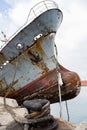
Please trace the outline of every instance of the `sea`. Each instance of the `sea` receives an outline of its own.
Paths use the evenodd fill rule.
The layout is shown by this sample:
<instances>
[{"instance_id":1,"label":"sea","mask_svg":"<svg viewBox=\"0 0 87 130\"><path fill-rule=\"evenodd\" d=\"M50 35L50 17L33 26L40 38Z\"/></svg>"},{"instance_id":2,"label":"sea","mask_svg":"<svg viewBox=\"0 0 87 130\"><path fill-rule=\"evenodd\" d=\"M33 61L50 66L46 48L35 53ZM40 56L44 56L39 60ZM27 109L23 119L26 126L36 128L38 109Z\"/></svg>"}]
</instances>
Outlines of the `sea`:
<instances>
[{"instance_id":1,"label":"sea","mask_svg":"<svg viewBox=\"0 0 87 130\"><path fill-rule=\"evenodd\" d=\"M68 114L67 113L66 104L64 100L62 103L62 110L61 108L62 114L62 118L66 120L68 120L68 115L69 113L69 121L72 122L79 124L80 123L83 121L87 120L87 86L83 86L82 85L81 90L78 96L70 100L67 100L68 112ZM60 108L59 103L54 103L56 104L51 104L51 113L54 117L58 117L59 119L60 115Z\"/></svg>"}]
</instances>

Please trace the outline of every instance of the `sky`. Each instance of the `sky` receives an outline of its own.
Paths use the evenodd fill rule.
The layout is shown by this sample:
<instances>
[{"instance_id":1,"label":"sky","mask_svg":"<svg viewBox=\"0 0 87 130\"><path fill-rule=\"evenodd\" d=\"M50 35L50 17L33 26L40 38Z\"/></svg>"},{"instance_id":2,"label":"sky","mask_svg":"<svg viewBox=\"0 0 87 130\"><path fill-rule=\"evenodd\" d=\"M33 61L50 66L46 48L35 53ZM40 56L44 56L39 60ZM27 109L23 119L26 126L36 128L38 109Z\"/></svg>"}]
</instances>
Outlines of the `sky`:
<instances>
[{"instance_id":1,"label":"sky","mask_svg":"<svg viewBox=\"0 0 87 130\"><path fill-rule=\"evenodd\" d=\"M87 79L87 38L87 0L54 0L58 5L59 9L63 12L63 20L57 32L55 39L58 49L58 56L59 54L58 60L61 64L72 71L74 71L78 73L81 79ZM8 38L20 27L26 22L27 17L29 13L30 8L36 4L38 2L43 1L41 0L0 0L0 39L3 40L3 36L1 32L3 32L5 33L7 38Z\"/></svg>"}]
</instances>

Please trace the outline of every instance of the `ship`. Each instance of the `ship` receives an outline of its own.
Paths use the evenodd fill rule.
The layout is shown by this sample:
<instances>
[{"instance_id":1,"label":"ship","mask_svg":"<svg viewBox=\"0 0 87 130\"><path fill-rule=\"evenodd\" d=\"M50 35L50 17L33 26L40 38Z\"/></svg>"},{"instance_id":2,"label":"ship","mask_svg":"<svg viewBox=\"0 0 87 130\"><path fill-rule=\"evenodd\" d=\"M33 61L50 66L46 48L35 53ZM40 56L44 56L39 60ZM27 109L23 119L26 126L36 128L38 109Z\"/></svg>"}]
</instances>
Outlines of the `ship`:
<instances>
[{"instance_id":1,"label":"ship","mask_svg":"<svg viewBox=\"0 0 87 130\"><path fill-rule=\"evenodd\" d=\"M29 13L28 18L24 25L18 30L8 39L5 42L1 47L0 50L0 96L5 97L12 98L17 100L19 104L23 103L23 101L31 99L41 98L42 99L46 98L47 99L52 103L59 102L59 92L58 87L62 88L61 89L61 95L62 101L66 100L71 99L78 95L80 91L80 86L81 84L79 75L75 72L69 70L64 67L56 60L55 49L55 37L58 29L61 23L63 18L63 14L61 10L59 9L58 4L51 0L45 0L38 3L33 7L31 9ZM62 84L59 83L59 75L61 75Z\"/></svg>"}]
</instances>

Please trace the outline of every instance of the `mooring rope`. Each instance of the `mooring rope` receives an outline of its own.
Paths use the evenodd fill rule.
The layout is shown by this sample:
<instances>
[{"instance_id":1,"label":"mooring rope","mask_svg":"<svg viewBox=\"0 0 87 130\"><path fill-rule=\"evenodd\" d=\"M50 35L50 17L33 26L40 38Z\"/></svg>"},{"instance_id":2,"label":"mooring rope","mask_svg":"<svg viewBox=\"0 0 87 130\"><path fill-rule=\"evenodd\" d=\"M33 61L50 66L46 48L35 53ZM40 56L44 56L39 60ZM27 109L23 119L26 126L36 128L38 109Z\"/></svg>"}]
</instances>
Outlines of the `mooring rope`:
<instances>
[{"instance_id":1,"label":"mooring rope","mask_svg":"<svg viewBox=\"0 0 87 130\"><path fill-rule=\"evenodd\" d=\"M56 57L55 55L56 61L56 67L59 69L57 71L58 83L59 97L60 111L60 117L62 117L62 104L61 93L61 89L60 84L62 84L63 84L61 80L61 83L60 83L61 77L60 69L58 65L58 53L56 45L55 45ZM69 122L70 118L69 115L69 111L67 101L65 101L66 109L67 115L67 119Z\"/></svg>"},{"instance_id":2,"label":"mooring rope","mask_svg":"<svg viewBox=\"0 0 87 130\"><path fill-rule=\"evenodd\" d=\"M67 114L67 121L70 121L69 111L67 101L65 101L66 108Z\"/></svg>"},{"instance_id":3,"label":"mooring rope","mask_svg":"<svg viewBox=\"0 0 87 130\"><path fill-rule=\"evenodd\" d=\"M41 111L40 109L40 113L39 111L34 111L30 110L32 111L24 117L17 115L19 116L16 115L12 107L7 105L6 100L6 99L5 97L4 104L4 105L8 113L11 114L12 118L13 116L14 121L15 121L20 124L23 124L24 126L24 130L26 130L30 129L31 125L35 124L39 124L40 126L40 123L45 122L47 122L49 119L49 121L54 119L52 115L50 115L50 103L47 99L47 102L43 105ZM38 103L38 98L37 101ZM34 127L33 125L32 127Z\"/></svg>"},{"instance_id":4,"label":"mooring rope","mask_svg":"<svg viewBox=\"0 0 87 130\"><path fill-rule=\"evenodd\" d=\"M11 113L11 115L16 122L15 115L15 114L11 107L7 105L9 104L6 103L6 98L10 92L13 87L13 85L16 75L18 63L18 60L15 65L14 75L13 76L12 82L9 86L7 83L5 79L4 80L5 83L7 88L8 88L8 89L3 98L4 104L5 109L7 110L10 115Z\"/></svg>"},{"instance_id":5,"label":"mooring rope","mask_svg":"<svg viewBox=\"0 0 87 130\"><path fill-rule=\"evenodd\" d=\"M56 61L56 66L57 70L58 84L59 98L60 112L60 117L62 117L62 105L61 92L61 85L63 84L61 76L60 69L58 65L58 53L56 45L55 46L55 51L56 55L55 53L56 57L55 55ZM67 115L67 119L69 122L70 118L69 115L69 111L67 101L65 101L66 109Z\"/></svg>"},{"instance_id":6,"label":"mooring rope","mask_svg":"<svg viewBox=\"0 0 87 130\"><path fill-rule=\"evenodd\" d=\"M60 81L59 81L61 77L60 68L59 70L59 66L58 63L59 65L58 61L57 56L58 58L58 53L56 45L55 46L55 55L56 65L57 71L58 83L58 88L59 96L58 94L59 99L60 111L60 119L62 116L62 105L61 92L61 88Z\"/></svg>"}]
</instances>

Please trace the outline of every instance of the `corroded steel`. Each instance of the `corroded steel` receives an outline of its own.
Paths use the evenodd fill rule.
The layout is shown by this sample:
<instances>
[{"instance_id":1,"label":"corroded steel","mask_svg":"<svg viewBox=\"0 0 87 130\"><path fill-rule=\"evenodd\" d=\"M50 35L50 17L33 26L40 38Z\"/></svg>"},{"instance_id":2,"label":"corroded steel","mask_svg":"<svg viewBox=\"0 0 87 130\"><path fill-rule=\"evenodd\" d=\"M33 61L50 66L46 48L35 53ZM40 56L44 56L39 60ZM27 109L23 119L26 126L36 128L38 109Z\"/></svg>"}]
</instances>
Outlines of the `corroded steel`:
<instances>
[{"instance_id":1,"label":"corroded steel","mask_svg":"<svg viewBox=\"0 0 87 130\"><path fill-rule=\"evenodd\" d=\"M58 93L58 80L57 71L54 53L54 47L55 43L54 41L56 32L61 22L63 17L62 12L57 8L52 7L47 9L36 17L32 22L28 24L24 27L10 39L6 45L1 49L0 58L0 96L4 96L11 97L17 99L18 102L21 103L26 99L39 98L45 98L50 99L51 103L55 102L59 100ZM63 82L63 86L61 86L62 94L62 100L71 99L69 98L75 97L80 90L79 85L80 87L80 81L79 76L75 73L69 71L64 68L60 65L60 68L62 76Z\"/></svg>"}]
</instances>

